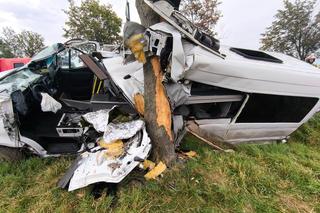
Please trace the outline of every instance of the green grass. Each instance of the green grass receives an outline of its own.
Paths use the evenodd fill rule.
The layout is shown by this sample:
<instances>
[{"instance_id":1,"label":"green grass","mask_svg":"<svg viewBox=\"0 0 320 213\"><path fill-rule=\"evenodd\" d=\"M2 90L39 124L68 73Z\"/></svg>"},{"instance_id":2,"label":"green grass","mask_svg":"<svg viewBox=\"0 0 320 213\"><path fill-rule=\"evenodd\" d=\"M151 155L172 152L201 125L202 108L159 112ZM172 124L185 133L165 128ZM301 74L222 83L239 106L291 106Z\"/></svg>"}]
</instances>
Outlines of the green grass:
<instances>
[{"instance_id":1,"label":"green grass","mask_svg":"<svg viewBox=\"0 0 320 213\"><path fill-rule=\"evenodd\" d=\"M158 181L151 181L140 187L129 185L124 186L119 189L117 202L112 205L112 198L104 196L95 201L90 194L90 187L74 192L69 193L56 187L56 183L73 160L69 158L49 159L30 158L18 164L10 164L6 163L0 165L0 212L136 212L313 212L320 212L320 117L319 115L295 133L288 144L276 144L259 146L255 145L248 145L240 146L236 153L215 153L210 148L189 135L185 140L183 146L188 149L194 150L199 154L198 158L190 160L184 165L180 165L165 173L164 177Z\"/></svg>"}]
</instances>

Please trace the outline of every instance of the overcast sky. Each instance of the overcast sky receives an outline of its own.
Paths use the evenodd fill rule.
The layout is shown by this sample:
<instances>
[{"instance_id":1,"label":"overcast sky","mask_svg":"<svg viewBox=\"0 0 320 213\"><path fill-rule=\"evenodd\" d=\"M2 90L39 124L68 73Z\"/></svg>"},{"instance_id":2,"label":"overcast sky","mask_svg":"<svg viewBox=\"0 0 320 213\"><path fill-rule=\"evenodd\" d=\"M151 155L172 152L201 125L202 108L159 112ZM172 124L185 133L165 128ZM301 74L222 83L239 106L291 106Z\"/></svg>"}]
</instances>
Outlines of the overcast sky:
<instances>
[{"instance_id":1,"label":"overcast sky","mask_svg":"<svg viewBox=\"0 0 320 213\"><path fill-rule=\"evenodd\" d=\"M259 48L260 34L264 32L266 28L271 25L274 16L277 10L283 7L282 0L223 0L219 8L222 12L223 16L216 29L223 44L240 47L249 48ZM63 28L66 17L62 10L68 7L68 0L0 0L0 28L7 26L11 27L18 32L24 29L38 32L44 36L46 44L50 44L58 42L64 41L62 28ZM125 0L100 0L104 3L110 3L118 15L124 20L125 12ZM128 0L131 4L132 14L132 19L139 22L138 16L135 10L134 0Z\"/></svg>"}]
</instances>

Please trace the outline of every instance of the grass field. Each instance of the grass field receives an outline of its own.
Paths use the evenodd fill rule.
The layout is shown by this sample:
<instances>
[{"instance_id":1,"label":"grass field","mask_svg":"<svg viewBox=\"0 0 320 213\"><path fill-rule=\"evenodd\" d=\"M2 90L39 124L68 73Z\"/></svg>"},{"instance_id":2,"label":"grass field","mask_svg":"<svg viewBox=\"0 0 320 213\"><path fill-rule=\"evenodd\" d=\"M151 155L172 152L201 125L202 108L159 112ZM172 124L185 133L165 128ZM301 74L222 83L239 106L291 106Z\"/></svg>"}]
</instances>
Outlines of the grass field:
<instances>
[{"instance_id":1,"label":"grass field","mask_svg":"<svg viewBox=\"0 0 320 213\"><path fill-rule=\"evenodd\" d=\"M158 181L148 182L139 187L131 185L124 186L119 189L117 202L113 203L111 197L104 196L95 201L90 194L90 188L85 189L70 193L56 188L56 183L73 160L68 158L50 159L31 158L18 164L0 164L0 212L136 212L320 212L320 116L318 116L294 134L292 138L288 144L276 144L259 146L253 145L240 146L236 153L215 153L208 147L190 136L186 138L183 147L198 151L199 157L188 161L185 165L181 165L165 173L164 177Z\"/></svg>"}]
</instances>

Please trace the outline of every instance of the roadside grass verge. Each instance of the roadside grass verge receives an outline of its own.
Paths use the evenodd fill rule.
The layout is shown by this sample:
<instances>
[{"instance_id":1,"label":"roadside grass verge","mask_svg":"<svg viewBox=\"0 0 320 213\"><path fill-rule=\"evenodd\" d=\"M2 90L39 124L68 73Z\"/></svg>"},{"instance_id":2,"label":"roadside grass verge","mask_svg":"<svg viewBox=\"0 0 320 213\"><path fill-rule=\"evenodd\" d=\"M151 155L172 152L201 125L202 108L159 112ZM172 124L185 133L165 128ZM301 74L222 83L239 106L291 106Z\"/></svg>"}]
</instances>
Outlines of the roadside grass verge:
<instances>
[{"instance_id":1,"label":"roadside grass verge","mask_svg":"<svg viewBox=\"0 0 320 213\"><path fill-rule=\"evenodd\" d=\"M182 147L198 152L198 157L189 161L184 165L179 165L165 173L164 177L157 181L146 182L144 186L125 185L119 189L117 203L112 203L112 197L104 196L95 201L90 194L91 187L73 192L67 192L56 187L57 180L62 176L73 159L69 158L47 159L31 158L17 164L0 163L0 212L136 212L280 212L320 212L320 116L318 115L293 135L288 144L254 145L241 145L235 153L216 153L210 148L191 136L186 137Z\"/></svg>"}]
</instances>

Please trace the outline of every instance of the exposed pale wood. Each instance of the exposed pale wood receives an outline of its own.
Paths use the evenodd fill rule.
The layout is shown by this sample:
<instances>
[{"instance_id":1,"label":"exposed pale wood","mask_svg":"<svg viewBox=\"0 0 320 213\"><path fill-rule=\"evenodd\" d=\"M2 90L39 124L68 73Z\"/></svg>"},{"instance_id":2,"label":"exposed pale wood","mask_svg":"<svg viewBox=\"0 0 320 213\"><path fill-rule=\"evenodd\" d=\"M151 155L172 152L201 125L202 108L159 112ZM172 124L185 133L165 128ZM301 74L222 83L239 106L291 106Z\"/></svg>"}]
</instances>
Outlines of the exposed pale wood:
<instances>
[{"instance_id":1,"label":"exposed pale wood","mask_svg":"<svg viewBox=\"0 0 320 213\"><path fill-rule=\"evenodd\" d=\"M168 98L166 94L164 85L162 84L163 74L161 70L160 61L161 60L157 57L152 57L151 62L156 80L156 92L155 96L156 102L156 114L158 126L162 126L165 128L166 132L169 136L172 143L173 143L173 137L171 129L172 125L171 113L171 109L170 104Z\"/></svg>"},{"instance_id":2,"label":"exposed pale wood","mask_svg":"<svg viewBox=\"0 0 320 213\"><path fill-rule=\"evenodd\" d=\"M138 112L141 116L144 116L145 110L145 105L144 96L142 94L138 93L134 95L134 101L135 107Z\"/></svg>"}]
</instances>

